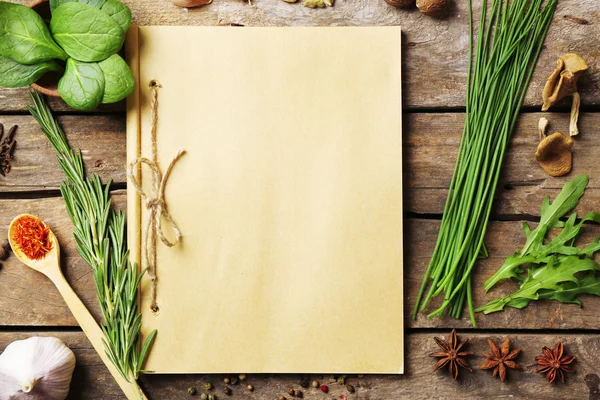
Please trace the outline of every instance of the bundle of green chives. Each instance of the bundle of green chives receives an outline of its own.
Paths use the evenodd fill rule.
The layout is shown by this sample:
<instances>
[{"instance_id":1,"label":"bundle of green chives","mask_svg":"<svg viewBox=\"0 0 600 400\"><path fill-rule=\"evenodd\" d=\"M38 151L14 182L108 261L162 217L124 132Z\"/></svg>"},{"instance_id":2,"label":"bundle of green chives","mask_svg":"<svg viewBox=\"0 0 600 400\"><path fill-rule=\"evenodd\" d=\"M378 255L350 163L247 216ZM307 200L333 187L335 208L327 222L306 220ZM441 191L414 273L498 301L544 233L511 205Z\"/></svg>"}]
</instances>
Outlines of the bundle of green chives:
<instances>
[{"instance_id":1,"label":"bundle of green chives","mask_svg":"<svg viewBox=\"0 0 600 400\"><path fill-rule=\"evenodd\" d=\"M441 316L445 313L459 319L466 299L473 327L475 323L471 292L471 273L476 259L488 256L483 242L504 155L517 119L522 103L556 8L558 0L492 0L488 11L487 0L482 1L475 59L473 62L473 20L472 1L469 0L470 39L470 60L466 99L466 118L458 155L434 252L424 277L413 314L425 309L432 297L444 294L443 304L428 316Z\"/></svg>"}]
</instances>

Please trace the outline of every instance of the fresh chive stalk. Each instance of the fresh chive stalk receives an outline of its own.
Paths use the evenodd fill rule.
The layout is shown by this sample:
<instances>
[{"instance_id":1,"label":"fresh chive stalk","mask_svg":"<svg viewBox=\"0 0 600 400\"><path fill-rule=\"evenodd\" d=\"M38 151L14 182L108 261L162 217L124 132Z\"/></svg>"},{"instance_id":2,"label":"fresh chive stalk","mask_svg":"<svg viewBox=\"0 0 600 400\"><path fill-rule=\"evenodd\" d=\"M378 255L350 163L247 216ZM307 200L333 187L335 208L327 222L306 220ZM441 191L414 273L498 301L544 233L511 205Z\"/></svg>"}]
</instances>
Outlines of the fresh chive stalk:
<instances>
[{"instance_id":1,"label":"fresh chive stalk","mask_svg":"<svg viewBox=\"0 0 600 400\"><path fill-rule=\"evenodd\" d=\"M518 117L520 109L557 5L558 0L492 0L488 7L488 0L482 0L476 49L473 45L473 13L472 0L468 0L470 44L466 100L466 117L458 155L445 206L439 234L433 254L422 283L413 313L414 319L419 311L424 311L433 297L443 294L444 298L440 307L427 316L431 317L447 314L460 319L466 300L472 325L475 326L471 289L471 273L477 259L487 256L484 239L503 159Z\"/></svg>"},{"instance_id":2,"label":"fresh chive stalk","mask_svg":"<svg viewBox=\"0 0 600 400\"><path fill-rule=\"evenodd\" d=\"M32 90L31 95L33 106L28 107L31 114L37 121L56 152L59 165L66 177L60 188L69 215L74 225L74 236L79 254L92 268L97 291L97 297L105 324L102 328L106 338L104 342L107 355L122 376L129 382L136 381L156 332L152 332L142 347L140 338L141 322L141 315L138 310L138 287L144 272L139 273L136 265L129 262L129 252L127 248L125 213L112 210L109 191L110 183L103 185L98 175L86 176L81 152L71 150L64 133L52 115L51 111L40 94Z\"/></svg>"}]
</instances>

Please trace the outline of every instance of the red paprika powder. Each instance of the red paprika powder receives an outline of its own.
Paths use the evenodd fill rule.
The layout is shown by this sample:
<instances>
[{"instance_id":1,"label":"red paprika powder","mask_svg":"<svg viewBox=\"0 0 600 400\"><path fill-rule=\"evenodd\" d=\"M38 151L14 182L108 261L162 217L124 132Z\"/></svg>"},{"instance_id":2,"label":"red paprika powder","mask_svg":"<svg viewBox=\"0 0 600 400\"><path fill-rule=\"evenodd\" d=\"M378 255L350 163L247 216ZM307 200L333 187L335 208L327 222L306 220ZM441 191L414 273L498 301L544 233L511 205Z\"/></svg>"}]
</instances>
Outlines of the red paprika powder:
<instances>
[{"instance_id":1,"label":"red paprika powder","mask_svg":"<svg viewBox=\"0 0 600 400\"><path fill-rule=\"evenodd\" d=\"M37 219L30 216L24 216L19 218L14 227L12 240L29 259L35 260L39 260L45 257L48 252L52 249L52 244L50 241L49 236L50 230L44 223Z\"/></svg>"}]
</instances>

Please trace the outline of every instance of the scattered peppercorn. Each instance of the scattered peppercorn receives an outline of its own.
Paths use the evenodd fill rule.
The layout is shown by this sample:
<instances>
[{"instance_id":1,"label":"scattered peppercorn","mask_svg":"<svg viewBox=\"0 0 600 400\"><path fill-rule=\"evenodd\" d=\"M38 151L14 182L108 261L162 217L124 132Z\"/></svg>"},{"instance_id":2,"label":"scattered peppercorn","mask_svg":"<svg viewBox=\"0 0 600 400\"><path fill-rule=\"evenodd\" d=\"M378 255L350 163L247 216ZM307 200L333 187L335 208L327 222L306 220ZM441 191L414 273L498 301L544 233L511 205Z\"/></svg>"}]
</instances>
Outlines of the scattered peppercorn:
<instances>
[{"instance_id":1,"label":"scattered peppercorn","mask_svg":"<svg viewBox=\"0 0 600 400\"><path fill-rule=\"evenodd\" d=\"M232 394L232 390L228 387L225 387L223 390L224 394L229 396L230 395Z\"/></svg>"},{"instance_id":2,"label":"scattered peppercorn","mask_svg":"<svg viewBox=\"0 0 600 400\"><path fill-rule=\"evenodd\" d=\"M1 242L0 247L0 260L3 261L7 259L10 253L10 245L8 241L9 240L5 240Z\"/></svg>"},{"instance_id":3,"label":"scattered peppercorn","mask_svg":"<svg viewBox=\"0 0 600 400\"><path fill-rule=\"evenodd\" d=\"M288 400L284 397L286 396L283 396L283 395L279 397L279 400Z\"/></svg>"},{"instance_id":4,"label":"scattered peppercorn","mask_svg":"<svg viewBox=\"0 0 600 400\"><path fill-rule=\"evenodd\" d=\"M337 378L337 383L341 385L344 385L346 381L346 375L343 375Z\"/></svg>"},{"instance_id":5,"label":"scattered peppercorn","mask_svg":"<svg viewBox=\"0 0 600 400\"><path fill-rule=\"evenodd\" d=\"M288 389L287 393L291 396L294 396L295 394L295 392L293 388L289 388L291 389Z\"/></svg>"},{"instance_id":6,"label":"scattered peppercorn","mask_svg":"<svg viewBox=\"0 0 600 400\"><path fill-rule=\"evenodd\" d=\"M345 386L347 387L346 388L349 393L355 393L355 387L349 384Z\"/></svg>"},{"instance_id":7,"label":"scattered peppercorn","mask_svg":"<svg viewBox=\"0 0 600 400\"><path fill-rule=\"evenodd\" d=\"M231 382L229 377L225 377L223 380L223 381L225 384L229 384Z\"/></svg>"},{"instance_id":8,"label":"scattered peppercorn","mask_svg":"<svg viewBox=\"0 0 600 400\"><path fill-rule=\"evenodd\" d=\"M246 374L240 374L239 376L239 380L241 381L245 381L247 378Z\"/></svg>"},{"instance_id":9,"label":"scattered peppercorn","mask_svg":"<svg viewBox=\"0 0 600 400\"><path fill-rule=\"evenodd\" d=\"M299 385L304 388L308 388L309 386L309 376L305 375L302 375L300 380Z\"/></svg>"},{"instance_id":10,"label":"scattered peppercorn","mask_svg":"<svg viewBox=\"0 0 600 400\"><path fill-rule=\"evenodd\" d=\"M312 382L312 387L314 388L318 388L320 386L318 380L317 382L316 380Z\"/></svg>"},{"instance_id":11,"label":"scattered peppercorn","mask_svg":"<svg viewBox=\"0 0 600 400\"><path fill-rule=\"evenodd\" d=\"M238 382L238 377L236 376L234 376L230 378L230 380L232 385L236 385Z\"/></svg>"},{"instance_id":12,"label":"scattered peppercorn","mask_svg":"<svg viewBox=\"0 0 600 400\"><path fill-rule=\"evenodd\" d=\"M301 398L303 398L303 392L300 390L294 390L293 392L294 397Z\"/></svg>"},{"instance_id":13,"label":"scattered peppercorn","mask_svg":"<svg viewBox=\"0 0 600 400\"><path fill-rule=\"evenodd\" d=\"M212 383L209 382L204 384L204 389L207 390L212 390L213 388L213 387Z\"/></svg>"},{"instance_id":14,"label":"scattered peppercorn","mask_svg":"<svg viewBox=\"0 0 600 400\"><path fill-rule=\"evenodd\" d=\"M248 385L247 388L247 390L252 392L254 389L255 388L251 385Z\"/></svg>"},{"instance_id":15,"label":"scattered peppercorn","mask_svg":"<svg viewBox=\"0 0 600 400\"><path fill-rule=\"evenodd\" d=\"M208 395L206 393L202 393L200 397L201 400L206 400L208 399Z\"/></svg>"},{"instance_id":16,"label":"scattered peppercorn","mask_svg":"<svg viewBox=\"0 0 600 400\"><path fill-rule=\"evenodd\" d=\"M208 394L208 400L217 400L217 396L212 394Z\"/></svg>"},{"instance_id":17,"label":"scattered peppercorn","mask_svg":"<svg viewBox=\"0 0 600 400\"><path fill-rule=\"evenodd\" d=\"M189 387L187 390L188 394L193 395L197 394L196 393L196 389L193 387Z\"/></svg>"},{"instance_id":18,"label":"scattered peppercorn","mask_svg":"<svg viewBox=\"0 0 600 400\"><path fill-rule=\"evenodd\" d=\"M322 385L321 384L320 389L323 393L328 393L328 386L324 385Z\"/></svg>"}]
</instances>

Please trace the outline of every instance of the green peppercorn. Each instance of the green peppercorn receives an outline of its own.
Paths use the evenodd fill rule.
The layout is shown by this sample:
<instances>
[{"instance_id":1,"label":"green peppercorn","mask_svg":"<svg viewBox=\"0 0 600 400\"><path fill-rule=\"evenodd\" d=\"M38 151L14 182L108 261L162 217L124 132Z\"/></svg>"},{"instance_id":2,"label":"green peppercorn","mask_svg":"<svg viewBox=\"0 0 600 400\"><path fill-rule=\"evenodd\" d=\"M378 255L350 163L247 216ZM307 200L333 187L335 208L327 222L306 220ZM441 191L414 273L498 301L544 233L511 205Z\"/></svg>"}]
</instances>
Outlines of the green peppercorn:
<instances>
[{"instance_id":1,"label":"green peppercorn","mask_svg":"<svg viewBox=\"0 0 600 400\"><path fill-rule=\"evenodd\" d=\"M193 387L189 387L187 390L188 394L193 395L197 394L196 393L196 389Z\"/></svg>"},{"instance_id":2,"label":"green peppercorn","mask_svg":"<svg viewBox=\"0 0 600 400\"><path fill-rule=\"evenodd\" d=\"M231 382L229 377L225 377L223 380L223 381L225 384L229 384Z\"/></svg>"},{"instance_id":3,"label":"green peppercorn","mask_svg":"<svg viewBox=\"0 0 600 400\"><path fill-rule=\"evenodd\" d=\"M241 381L245 381L247 378L246 374L240 374L239 376L239 380Z\"/></svg>"},{"instance_id":4,"label":"green peppercorn","mask_svg":"<svg viewBox=\"0 0 600 400\"><path fill-rule=\"evenodd\" d=\"M217 396L212 394L208 394L208 400L217 400Z\"/></svg>"},{"instance_id":5,"label":"green peppercorn","mask_svg":"<svg viewBox=\"0 0 600 400\"><path fill-rule=\"evenodd\" d=\"M200 397L201 400L208 400L208 395L206 393L202 393Z\"/></svg>"},{"instance_id":6,"label":"green peppercorn","mask_svg":"<svg viewBox=\"0 0 600 400\"><path fill-rule=\"evenodd\" d=\"M346 376L344 375L341 376L337 378L337 383L341 385L344 385L346 380Z\"/></svg>"}]
</instances>

